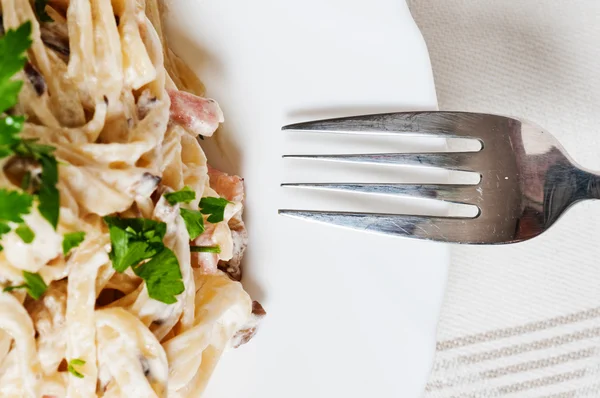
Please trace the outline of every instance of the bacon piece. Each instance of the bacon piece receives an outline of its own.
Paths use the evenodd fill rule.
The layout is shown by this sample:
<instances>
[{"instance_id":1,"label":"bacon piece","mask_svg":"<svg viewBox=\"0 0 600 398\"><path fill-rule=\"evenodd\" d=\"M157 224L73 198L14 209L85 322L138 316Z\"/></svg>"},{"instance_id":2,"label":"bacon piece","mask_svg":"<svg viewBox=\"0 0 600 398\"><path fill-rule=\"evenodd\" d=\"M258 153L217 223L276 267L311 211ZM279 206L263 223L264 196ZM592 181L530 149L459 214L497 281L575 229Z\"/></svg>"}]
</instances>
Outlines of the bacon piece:
<instances>
[{"instance_id":1,"label":"bacon piece","mask_svg":"<svg viewBox=\"0 0 600 398\"><path fill-rule=\"evenodd\" d=\"M171 100L170 113L170 117L171 121L181 126L193 135L210 136L215 132L218 127L224 120L223 114L219 106L215 100L204 98L183 91L167 90Z\"/></svg>"}]
</instances>

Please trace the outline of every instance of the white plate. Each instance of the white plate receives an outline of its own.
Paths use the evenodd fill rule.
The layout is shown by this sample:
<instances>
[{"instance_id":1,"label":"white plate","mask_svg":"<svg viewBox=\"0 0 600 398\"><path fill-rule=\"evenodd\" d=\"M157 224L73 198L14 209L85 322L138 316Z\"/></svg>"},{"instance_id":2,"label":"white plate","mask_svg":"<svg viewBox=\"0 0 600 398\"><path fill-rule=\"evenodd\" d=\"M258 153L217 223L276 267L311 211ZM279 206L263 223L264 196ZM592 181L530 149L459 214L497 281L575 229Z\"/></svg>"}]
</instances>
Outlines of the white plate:
<instances>
[{"instance_id":1,"label":"white plate","mask_svg":"<svg viewBox=\"0 0 600 398\"><path fill-rule=\"evenodd\" d=\"M278 186L285 181L366 180L409 180L423 175L397 174L397 170L282 161L282 153L314 152L371 151L410 146L405 140L352 138L281 133L281 125L304 119L389 110L432 109L437 105L426 48L404 2L397 0L314 0L292 1L270 0L174 0L169 19L171 45L202 77L210 95L219 101L227 119L217 138L207 145L209 160L216 167L245 176L250 244L246 259L244 283L251 295L262 302L269 314L255 340L224 357L207 392L208 397L294 398L307 397L419 397L426 381L434 349L435 326L442 297L449 258L445 245L367 234L278 217L277 208L329 208L385 210L399 203L373 198L285 191ZM402 203L414 207L414 201Z\"/></svg>"}]
</instances>

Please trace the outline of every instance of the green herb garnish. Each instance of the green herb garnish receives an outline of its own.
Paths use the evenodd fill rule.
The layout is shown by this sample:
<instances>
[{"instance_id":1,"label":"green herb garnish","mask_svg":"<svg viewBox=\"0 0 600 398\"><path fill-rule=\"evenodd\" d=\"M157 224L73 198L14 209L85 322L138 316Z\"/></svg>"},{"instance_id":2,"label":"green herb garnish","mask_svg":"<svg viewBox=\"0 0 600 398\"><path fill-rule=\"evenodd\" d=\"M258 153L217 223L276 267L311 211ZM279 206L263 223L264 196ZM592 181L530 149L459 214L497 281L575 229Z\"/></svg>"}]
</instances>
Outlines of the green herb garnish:
<instances>
[{"instance_id":1,"label":"green herb garnish","mask_svg":"<svg viewBox=\"0 0 600 398\"><path fill-rule=\"evenodd\" d=\"M31 36L32 28L32 24L28 21L15 30L9 29L4 36L0 38L0 70L0 114L13 107L18 102L18 95L23 84L22 81L11 79L15 74L22 70L27 60L26 53L32 43ZM3 143L6 130L10 130L11 122L1 123L8 119L15 119L23 121L23 118L11 118L10 116L0 120L0 136L4 136L0 140ZM14 134L20 132L20 128Z\"/></svg>"},{"instance_id":2,"label":"green herb garnish","mask_svg":"<svg viewBox=\"0 0 600 398\"><path fill-rule=\"evenodd\" d=\"M201 199L199 206L201 213L208 215L207 221L212 223L216 223L220 222L224 220L224 214L225 208L230 202L223 198L205 197Z\"/></svg>"},{"instance_id":3,"label":"green herb garnish","mask_svg":"<svg viewBox=\"0 0 600 398\"><path fill-rule=\"evenodd\" d=\"M216 245L217 246L190 246L190 250L191 252L204 253L221 253L221 251L220 246Z\"/></svg>"},{"instance_id":4,"label":"green herb garnish","mask_svg":"<svg viewBox=\"0 0 600 398\"><path fill-rule=\"evenodd\" d=\"M21 223L24 221L22 216L30 213L30 209L34 198L28 194L15 191L11 191L6 189L0 188L0 220L3 222L9 222Z\"/></svg>"},{"instance_id":5,"label":"green herb garnish","mask_svg":"<svg viewBox=\"0 0 600 398\"><path fill-rule=\"evenodd\" d=\"M32 230L24 223L23 216L30 213L31 208L33 201L33 196L28 194L15 191L11 191L6 189L0 189L0 236L1 236L11 231L11 228L8 223L12 222L20 224L15 231L25 243L30 243L35 236Z\"/></svg>"},{"instance_id":6,"label":"green herb garnish","mask_svg":"<svg viewBox=\"0 0 600 398\"><path fill-rule=\"evenodd\" d=\"M21 182L21 189L25 191L28 190L31 184L31 179L32 175L30 171L27 171L23 176Z\"/></svg>"},{"instance_id":7,"label":"green herb garnish","mask_svg":"<svg viewBox=\"0 0 600 398\"><path fill-rule=\"evenodd\" d=\"M167 304L172 304L177 302L176 296L184 292L185 287L182 281L182 276L177 258L171 250L165 247L163 250L146 263L133 267L134 273L145 281L149 296L154 299Z\"/></svg>"},{"instance_id":8,"label":"green herb garnish","mask_svg":"<svg viewBox=\"0 0 600 398\"><path fill-rule=\"evenodd\" d=\"M44 294L47 289L47 285L38 273L32 273L27 271L23 271L24 284L16 286L10 286L3 289L4 292L8 292L17 289L25 288L28 294L33 298L37 300Z\"/></svg>"},{"instance_id":9,"label":"green herb garnish","mask_svg":"<svg viewBox=\"0 0 600 398\"><path fill-rule=\"evenodd\" d=\"M190 240L194 240L199 236L205 231L204 222L202 213L198 211L181 208L180 210L180 214L183 219L186 226L187 232L188 230Z\"/></svg>"},{"instance_id":10,"label":"green herb garnish","mask_svg":"<svg viewBox=\"0 0 600 398\"><path fill-rule=\"evenodd\" d=\"M35 140L23 140L17 135L21 132L25 120L23 116L8 116L0 118L0 159L12 155L33 159L40 163L42 168L40 190L36 193L40 202L38 208L42 216L55 228L58 224L59 208L59 193L56 187L58 180L57 162L52 153L53 147L46 145L37 144ZM32 27L31 22L27 21L15 30L8 30L4 36L0 38L0 100L0 115L16 105L18 100L18 95L23 85L22 81L13 79L14 75L22 69L27 61L26 52L32 42L31 37ZM25 178L21 185L29 185L29 181ZM0 217L0 223L4 220L13 221L6 218ZM9 207L10 203L2 204ZM21 194L21 195L31 197L31 195Z\"/></svg>"},{"instance_id":11,"label":"green herb garnish","mask_svg":"<svg viewBox=\"0 0 600 398\"><path fill-rule=\"evenodd\" d=\"M34 232L30 229L30 227L25 224L21 224L16 228L15 232L23 241L24 242L28 244L32 242L34 240L35 236Z\"/></svg>"},{"instance_id":12,"label":"green herb garnish","mask_svg":"<svg viewBox=\"0 0 600 398\"><path fill-rule=\"evenodd\" d=\"M58 223L60 204L59 192L56 186L58 182L58 166L56 158L52 154L54 148L46 145L37 144L30 140L24 140L21 144L17 152L22 156L30 157L38 161L42 167L42 171L40 177L40 186L37 194L39 201L38 209L41 215L56 229Z\"/></svg>"},{"instance_id":13,"label":"green herb garnish","mask_svg":"<svg viewBox=\"0 0 600 398\"><path fill-rule=\"evenodd\" d=\"M84 241L85 237L85 232L75 232L71 233L68 233L63 236L63 240L62 244L63 254L66 256L72 249L77 247Z\"/></svg>"},{"instance_id":14,"label":"green herb garnish","mask_svg":"<svg viewBox=\"0 0 600 398\"><path fill-rule=\"evenodd\" d=\"M84 378L84 375L75 369L76 366L83 366L87 362L81 359L72 359L68 364L67 368L68 372L79 378Z\"/></svg>"},{"instance_id":15,"label":"green herb garnish","mask_svg":"<svg viewBox=\"0 0 600 398\"><path fill-rule=\"evenodd\" d=\"M175 296L182 293L185 289L179 265L177 258L171 250L165 247L163 241L166 231L166 223L140 218L132 218L124 219L116 217L104 217L104 221L108 225L112 248L110 255L114 269L118 272L124 272L128 267L133 267L133 271L145 281L150 297L164 303L171 304L177 301ZM149 259L146 263L142 262Z\"/></svg>"},{"instance_id":16,"label":"green herb garnish","mask_svg":"<svg viewBox=\"0 0 600 398\"><path fill-rule=\"evenodd\" d=\"M161 222L140 218L130 218L104 217L104 221L109 227L109 232L112 245L110 256L113 264L113 268L119 272L123 272L131 266L136 265L141 261L151 258L163 250L164 246L162 240L166 232L166 224Z\"/></svg>"},{"instance_id":17,"label":"green herb garnish","mask_svg":"<svg viewBox=\"0 0 600 398\"><path fill-rule=\"evenodd\" d=\"M167 201L170 205L174 205L178 203L189 203L196 198L196 194L189 186L185 186L182 190L165 194L164 196Z\"/></svg>"}]
</instances>

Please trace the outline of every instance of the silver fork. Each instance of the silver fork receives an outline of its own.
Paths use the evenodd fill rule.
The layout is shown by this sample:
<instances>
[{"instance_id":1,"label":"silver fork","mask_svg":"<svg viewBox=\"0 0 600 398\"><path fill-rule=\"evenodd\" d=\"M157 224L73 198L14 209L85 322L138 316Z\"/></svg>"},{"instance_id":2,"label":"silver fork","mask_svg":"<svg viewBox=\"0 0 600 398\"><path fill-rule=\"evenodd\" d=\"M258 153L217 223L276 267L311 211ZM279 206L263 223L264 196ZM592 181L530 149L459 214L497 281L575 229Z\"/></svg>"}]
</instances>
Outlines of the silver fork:
<instances>
[{"instance_id":1,"label":"silver fork","mask_svg":"<svg viewBox=\"0 0 600 398\"><path fill-rule=\"evenodd\" d=\"M398 165L416 165L480 173L480 182L473 185L439 184L418 185L410 184L342 183L316 184L281 184L286 187L299 187L394 195L419 196L478 206L479 212L475 217L448 217L396 214L295 210L280 210L279 214L350 228L421 239L468 244L502 244L519 242L538 236L552 226L569 207L580 200L600 199L600 176L583 169L573 162L557 140L549 133L532 123L523 120L495 115L459 112L413 112L379 114L314 121L284 126L284 130L336 133L402 135L475 139L481 143L481 150L473 152L350 154L346 155L287 155L283 157L306 159Z\"/></svg>"}]
</instances>

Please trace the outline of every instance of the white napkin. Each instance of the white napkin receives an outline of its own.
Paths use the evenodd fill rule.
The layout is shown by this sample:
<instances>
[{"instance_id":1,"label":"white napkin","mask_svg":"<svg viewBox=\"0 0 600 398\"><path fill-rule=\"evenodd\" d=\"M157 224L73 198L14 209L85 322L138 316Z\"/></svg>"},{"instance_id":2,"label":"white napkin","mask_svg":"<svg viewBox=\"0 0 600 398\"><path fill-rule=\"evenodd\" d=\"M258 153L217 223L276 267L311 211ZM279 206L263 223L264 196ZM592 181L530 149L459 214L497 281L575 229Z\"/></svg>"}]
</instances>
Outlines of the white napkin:
<instances>
[{"instance_id":1,"label":"white napkin","mask_svg":"<svg viewBox=\"0 0 600 398\"><path fill-rule=\"evenodd\" d=\"M534 240L516 245L493 247L454 247L446 296L439 324L437 350L434 367L424 397L429 398L528 397L545 398L600 397L600 202L585 202L574 207L548 232ZM557 137L574 159L587 168L600 170L600 0L407 0L428 45L441 109L478 111L519 116L538 123Z\"/></svg>"}]
</instances>

